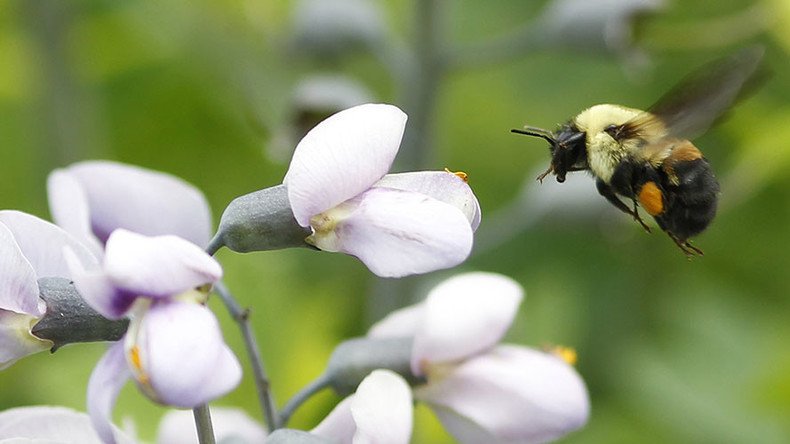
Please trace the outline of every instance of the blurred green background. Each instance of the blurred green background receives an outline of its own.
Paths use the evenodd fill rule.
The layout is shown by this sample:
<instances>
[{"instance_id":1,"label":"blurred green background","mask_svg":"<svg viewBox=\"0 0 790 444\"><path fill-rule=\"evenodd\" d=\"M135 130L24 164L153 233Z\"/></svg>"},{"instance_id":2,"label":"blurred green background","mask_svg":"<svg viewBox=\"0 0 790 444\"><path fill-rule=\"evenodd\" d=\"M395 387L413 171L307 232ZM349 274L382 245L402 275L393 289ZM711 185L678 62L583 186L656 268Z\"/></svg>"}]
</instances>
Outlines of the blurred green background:
<instances>
[{"instance_id":1,"label":"blurred green background","mask_svg":"<svg viewBox=\"0 0 790 444\"><path fill-rule=\"evenodd\" d=\"M107 158L170 172L195 184L207 194L216 218L234 197L281 182L300 131L337 103L364 99L399 104L411 115L397 170L449 168L466 171L484 210L474 255L458 269L397 281L376 279L354 257L303 250L240 255L223 250L218 254L231 290L249 308L279 405L321 372L332 349L341 339L364 334L369 325L393 308L419 299L433 282L460 271L483 270L503 273L523 284L527 295L507 341L538 347L553 343L575 347L593 404L588 426L563 440L569 443L653 442L790 443L790 149L790 3L786 0L695 2L667 2L661 10L635 21L628 17L652 2L636 1L601 21L583 12L565 17L572 26L551 28L551 2L497 1L334 1L329 13L314 2L215 1L0 0L0 201L3 208L18 209L48 218L44 180L51 169L84 159ZM644 109L685 74L707 61L754 42L764 43L773 77L724 122L696 141L716 170L722 185L722 208L714 224L696 240L706 256L689 262L661 232L647 233L596 195L592 180L578 172L575 183L538 185L533 178L549 164L545 142L508 133L526 123L550 129L592 104L610 102ZM83 410L87 379L105 346L91 343L29 357L0 373L0 407L57 403ZM116 422L132 419L142 439L152 440L163 408L154 405L128 385L115 411ZM239 334L220 304L212 302L229 342L246 368L242 386L215 404L239 406L261 418ZM298 411L291 425L311 429L338 399L324 392ZM413 443L451 442L427 408L419 406ZM604 12L614 2L589 0Z\"/></svg>"}]
</instances>

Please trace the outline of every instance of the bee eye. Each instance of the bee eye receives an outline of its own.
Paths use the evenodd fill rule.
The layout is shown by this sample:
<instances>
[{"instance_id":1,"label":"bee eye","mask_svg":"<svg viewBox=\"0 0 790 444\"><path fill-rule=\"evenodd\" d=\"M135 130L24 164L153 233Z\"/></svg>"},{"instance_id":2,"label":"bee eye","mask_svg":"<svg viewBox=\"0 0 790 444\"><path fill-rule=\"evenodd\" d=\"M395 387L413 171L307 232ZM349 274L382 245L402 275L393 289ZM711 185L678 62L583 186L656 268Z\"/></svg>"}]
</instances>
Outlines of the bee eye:
<instances>
[{"instance_id":1,"label":"bee eye","mask_svg":"<svg viewBox=\"0 0 790 444\"><path fill-rule=\"evenodd\" d=\"M617 125L611 124L604 128L604 132L608 134L615 139L617 139L620 134L622 127Z\"/></svg>"}]
</instances>

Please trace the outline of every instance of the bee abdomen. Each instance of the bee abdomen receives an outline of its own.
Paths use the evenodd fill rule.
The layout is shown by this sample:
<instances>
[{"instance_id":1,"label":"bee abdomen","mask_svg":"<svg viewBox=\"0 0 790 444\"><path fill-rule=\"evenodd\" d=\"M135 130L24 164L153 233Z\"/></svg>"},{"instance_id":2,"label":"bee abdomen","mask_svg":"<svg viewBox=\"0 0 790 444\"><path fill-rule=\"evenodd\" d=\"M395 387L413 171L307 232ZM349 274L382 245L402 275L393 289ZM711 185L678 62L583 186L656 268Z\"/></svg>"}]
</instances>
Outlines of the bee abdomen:
<instances>
[{"instance_id":1,"label":"bee abdomen","mask_svg":"<svg viewBox=\"0 0 790 444\"><path fill-rule=\"evenodd\" d=\"M700 233L708 226L715 216L720 188L709 164L706 159L701 157L691 160L682 160L671 163L671 176L664 185L665 192L665 205L661 214L654 216L661 227L683 241Z\"/></svg>"}]
</instances>

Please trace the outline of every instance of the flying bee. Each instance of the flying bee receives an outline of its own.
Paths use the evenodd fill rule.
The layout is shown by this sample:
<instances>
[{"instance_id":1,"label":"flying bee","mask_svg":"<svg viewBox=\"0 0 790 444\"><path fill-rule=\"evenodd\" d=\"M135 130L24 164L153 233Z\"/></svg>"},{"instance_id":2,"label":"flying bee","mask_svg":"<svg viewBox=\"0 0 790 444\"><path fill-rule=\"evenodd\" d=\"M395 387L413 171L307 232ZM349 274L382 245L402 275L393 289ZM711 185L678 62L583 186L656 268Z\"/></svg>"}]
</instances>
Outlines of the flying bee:
<instances>
[{"instance_id":1,"label":"flying bee","mask_svg":"<svg viewBox=\"0 0 790 444\"><path fill-rule=\"evenodd\" d=\"M704 254L689 239L705 230L715 216L720 188L710 165L701 152L690 140L704 132L731 106L756 76L763 53L762 47L751 47L707 65L681 82L646 111L610 104L595 105L583 111L553 132L544 129L526 126L522 129L512 129L514 133L543 138L550 144L551 163L548 169L536 179L540 181L553 172L558 182L564 182L567 172L587 170L595 177L598 192L618 209L630 215L649 232L649 227L641 218L637 210L640 205L671 238L688 257Z\"/></svg>"}]
</instances>

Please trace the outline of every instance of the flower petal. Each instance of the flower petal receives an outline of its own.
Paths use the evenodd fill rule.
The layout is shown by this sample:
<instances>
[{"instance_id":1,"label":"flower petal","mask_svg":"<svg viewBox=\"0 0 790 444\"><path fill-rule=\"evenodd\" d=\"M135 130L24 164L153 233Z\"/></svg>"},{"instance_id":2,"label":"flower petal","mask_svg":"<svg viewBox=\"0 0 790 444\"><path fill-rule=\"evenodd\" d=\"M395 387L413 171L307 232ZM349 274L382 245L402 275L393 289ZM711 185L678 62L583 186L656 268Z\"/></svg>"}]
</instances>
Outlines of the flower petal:
<instances>
[{"instance_id":1,"label":"flower petal","mask_svg":"<svg viewBox=\"0 0 790 444\"><path fill-rule=\"evenodd\" d=\"M494 273L474 272L458 275L446 280L433 289L425 300L425 317L415 336L412 357L412 371L417 375L423 375L426 365L456 361L489 349L499 342L510 326L516 314L524 293L520 285L508 277Z\"/></svg>"},{"instance_id":2,"label":"flower petal","mask_svg":"<svg viewBox=\"0 0 790 444\"><path fill-rule=\"evenodd\" d=\"M166 236L148 237L119 228L108 238L104 261L104 269L113 285L130 292L150 297L169 297L204 284L214 282L222 276L222 270L218 262L196 245L176 236Z\"/></svg>"},{"instance_id":3,"label":"flower petal","mask_svg":"<svg viewBox=\"0 0 790 444\"><path fill-rule=\"evenodd\" d=\"M429 383L414 390L416 398L436 407L444 426L461 442L476 442L465 437L478 436L484 429L492 438L489 442L543 442L556 439L584 425L589 417L589 399L584 383L576 371L564 361L550 354L518 346L500 346L490 352L465 361L446 374L433 378L429 374Z\"/></svg>"},{"instance_id":4,"label":"flower petal","mask_svg":"<svg viewBox=\"0 0 790 444\"><path fill-rule=\"evenodd\" d=\"M310 218L331 208L365 191L388 171L397 153L405 127L407 116L397 107L384 104L363 104L337 113L323 121L306 134L297 146L284 181L288 189L288 196L297 222L302 226L308 226Z\"/></svg>"},{"instance_id":5,"label":"flower petal","mask_svg":"<svg viewBox=\"0 0 790 444\"><path fill-rule=\"evenodd\" d=\"M455 174L447 171L422 171L391 174L386 175L373 186L391 188L421 193L456 207L465 214L475 232L481 219L481 211L479 203L476 197L466 181Z\"/></svg>"},{"instance_id":6,"label":"flower petal","mask_svg":"<svg viewBox=\"0 0 790 444\"><path fill-rule=\"evenodd\" d=\"M0 412L0 440L16 438L23 438L31 441L18 441L20 442L43 443L47 442L93 444L102 444L92 426L88 415L65 407L47 406L29 406L14 408ZM134 443L132 439L116 428L115 435L119 443Z\"/></svg>"},{"instance_id":7,"label":"flower petal","mask_svg":"<svg viewBox=\"0 0 790 444\"><path fill-rule=\"evenodd\" d=\"M51 348L53 344L51 341L39 339L31 334L31 328L37 322L37 318L26 314L15 313L10 311L0 310L0 370L5 369L21 358Z\"/></svg>"},{"instance_id":8,"label":"flower petal","mask_svg":"<svg viewBox=\"0 0 790 444\"><path fill-rule=\"evenodd\" d=\"M350 408L356 427L353 443L358 444L376 443L405 444L409 442L412 430L413 413L411 389L402 377L389 370L375 370L361 382L351 402Z\"/></svg>"},{"instance_id":9,"label":"flower petal","mask_svg":"<svg viewBox=\"0 0 790 444\"><path fill-rule=\"evenodd\" d=\"M94 428L105 444L116 443L111 422L113 408L118 394L130 376L124 355L123 339L113 344L99 361L92 373L88 384L87 401L88 411Z\"/></svg>"},{"instance_id":10,"label":"flower petal","mask_svg":"<svg viewBox=\"0 0 790 444\"><path fill-rule=\"evenodd\" d=\"M32 315L38 317L43 315L45 309L39 296L39 289L35 272L23 254L16 242L12 232L0 221L0 249L3 255L3 263L0 272L0 310L7 310L22 314Z\"/></svg>"},{"instance_id":11,"label":"flower petal","mask_svg":"<svg viewBox=\"0 0 790 444\"><path fill-rule=\"evenodd\" d=\"M47 177L47 189L50 212L56 224L85 244L97 258L101 258L103 254L103 244L93 232L92 228L88 198L83 187L74 175L66 170L55 170Z\"/></svg>"},{"instance_id":12,"label":"flower petal","mask_svg":"<svg viewBox=\"0 0 790 444\"><path fill-rule=\"evenodd\" d=\"M212 426L216 442L221 443L225 442L242 443L263 443L267 435L264 428L241 409L216 407L212 405L211 410ZM157 436L157 442L161 444L197 444L198 440L193 412L188 410L171 410L164 416L159 425Z\"/></svg>"},{"instance_id":13,"label":"flower petal","mask_svg":"<svg viewBox=\"0 0 790 444\"><path fill-rule=\"evenodd\" d=\"M373 325L369 330L367 336L375 338L402 337L414 337L424 319L425 311L425 303L419 303L393 311L384 318Z\"/></svg>"},{"instance_id":14,"label":"flower petal","mask_svg":"<svg viewBox=\"0 0 790 444\"><path fill-rule=\"evenodd\" d=\"M338 250L357 257L375 274L382 277L399 277L453 267L466 260L472 248L473 234L467 218L456 208L422 194L386 188L374 188L347 203L355 209L336 228Z\"/></svg>"},{"instance_id":15,"label":"flower petal","mask_svg":"<svg viewBox=\"0 0 790 444\"><path fill-rule=\"evenodd\" d=\"M86 303L103 316L109 319L119 319L125 316L138 296L137 294L114 286L104 270L96 268L87 270L70 248L66 247L62 253L68 264L74 284L81 297Z\"/></svg>"},{"instance_id":16,"label":"flower petal","mask_svg":"<svg viewBox=\"0 0 790 444\"><path fill-rule=\"evenodd\" d=\"M354 394L340 401L335 407L310 433L338 443L349 443L353 440L356 427L351 411L351 404Z\"/></svg>"},{"instance_id":17,"label":"flower petal","mask_svg":"<svg viewBox=\"0 0 790 444\"><path fill-rule=\"evenodd\" d=\"M28 214L11 210L2 210L0 214L0 221L13 233L14 239L22 253L33 268L37 278L46 277L70 277L70 271L62 254L63 248L67 247L71 248L82 263L97 266L97 259L88 249L60 227Z\"/></svg>"},{"instance_id":18,"label":"flower petal","mask_svg":"<svg viewBox=\"0 0 790 444\"><path fill-rule=\"evenodd\" d=\"M115 229L123 228L150 236L171 234L180 236L202 247L206 247L210 239L212 228L210 209L204 196L197 188L183 180L171 175L130 165L106 161L87 161L71 165L64 172L73 176L81 185L87 198L92 232L104 242ZM82 205L77 202L65 203L60 199L73 198L77 195L58 195L57 190L50 190L50 197L53 201L53 216L58 223L65 217L63 209L73 205Z\"/></svg>"},{"instance_id":19,"label":"flower petal","mask_svg":"<svg viewBox=\"0 0 790 444\"><path fill-rule=\"evenodd\" d=\"M159 402L177 407L192 408L224 395L237 386L241 378L241 368L239 362L224 342L217 320L209 309L197 303L166 301L158 301L143 315L137 337L130 337L131 343L139 349L140 364Z\"/></svg>"}]
</instances>

